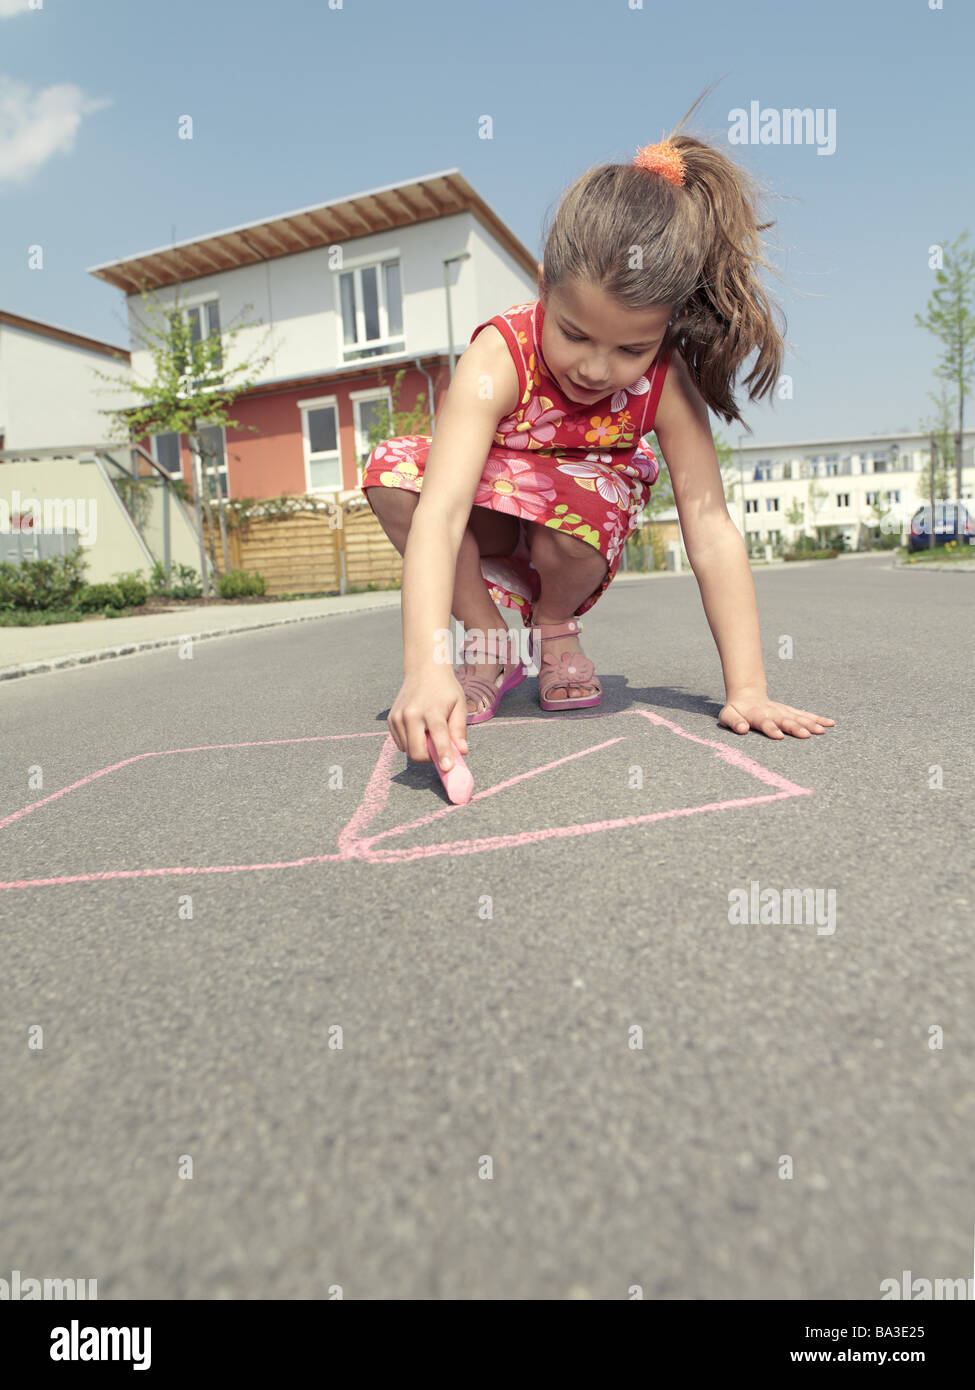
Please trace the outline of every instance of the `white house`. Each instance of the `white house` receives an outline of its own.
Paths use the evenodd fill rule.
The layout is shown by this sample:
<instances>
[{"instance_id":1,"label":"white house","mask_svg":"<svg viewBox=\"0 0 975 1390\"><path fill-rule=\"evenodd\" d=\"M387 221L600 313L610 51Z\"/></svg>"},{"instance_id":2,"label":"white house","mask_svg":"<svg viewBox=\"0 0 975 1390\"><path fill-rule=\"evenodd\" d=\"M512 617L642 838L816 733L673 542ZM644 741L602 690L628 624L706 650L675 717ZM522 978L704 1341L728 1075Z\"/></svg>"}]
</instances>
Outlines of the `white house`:
<instances>
[{"instance_id":1,"label":"white house","mask_svg":"<svg viewBox=\"0 0 975 1390\"><path fill-rule=\"evenodd\" d=\"M95 368L107 376L122 378L132 375L129 351L54 325L0 310L0 450L96 443L107 439L110 429L107 416L98 411L132 404L126 392L115 392L95 374Z\"/></svg>"},{"instance_id":2,"label":"white house","mask_svg":"<svg viewBox=\"0 0 975 1390\"><path fill-rule=\"evenodd\" d=\"M153 373L148 343L166 322L158 311L183 313L195 338L223 333L225 366L267 357L252 386L235 397L232 414L240 426L205 430L205 444L218 457L224 495L256 497L316 493L342 499L358 487L377 403L409 411L422 400L434 417L449 382L448 312L456 356L465 350L473 327L506 308L537 296L536 260L455 168L222 230L91 268L91 273L125 292L130 316L133 373L147 382ZM177 436L163 434L146 441L154 457L169 470L192 478L188 449ZM405 369L399 402L393 403L391 387L398 369ZM248 324L232 344L225 337L230 325ZM142 286L155 302L151 313L141 299Z\"/></svg>"}]
</instances>

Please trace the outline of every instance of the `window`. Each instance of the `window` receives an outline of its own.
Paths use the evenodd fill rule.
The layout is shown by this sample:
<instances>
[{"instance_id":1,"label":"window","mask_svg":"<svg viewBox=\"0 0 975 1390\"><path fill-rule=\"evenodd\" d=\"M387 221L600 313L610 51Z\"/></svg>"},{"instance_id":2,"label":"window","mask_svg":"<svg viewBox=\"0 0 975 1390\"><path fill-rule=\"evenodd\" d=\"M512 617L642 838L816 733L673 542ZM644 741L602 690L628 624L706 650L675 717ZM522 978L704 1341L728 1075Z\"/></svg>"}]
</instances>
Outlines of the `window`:
<instances>
[{"instance_id":1,"label":"window","mask_svg":"<svg viewBox=\"0 0 975 1390\"><path fill-rule=\"evenodd\" d=\"M391 419L392 400L389 388L378 390L350 393L353 406L356 467L356 486L361 485L363 469L372 447L369 442L369 432L380 419Z\"/></svg>"},{"instance_id":2,"label":"window","mask_svg":"<svg viewBox=\"0 0 975 1390\"><path fill-rule=\"evenodd\" d=\"M746 513L757 513L759 509L759 499L745 499L745 509Z\"/></svg>"},{"instance_id":3,"label":"window","mask_svg":"<svg viewBox=\"0 0 975 1390\"><path fill-rule=\"evenodd\" d=\"M339 491L342 487L341 456L338 433L337 400L333 397L298 402L302 417L302 434L305 464L306 490L310 492Z\"/></svg>"},{"instance_id":4,"label":"window","mask_svg":"<svg viewBox=\"0 0 975 1390\"><path fill-rule=\"evenodd\" d=\"M176 433L166 433L152 436L152 449L153 455L158 463L169 472L173 474L181 474L182 469L181 464L180 435Z\"/></svg>"},{"instance_id":5,"label":"window","mask_svg":"<svg viewBox=\"0 0 975 1390\"><path fill-rule=\"evenodd\" d=\"M766 503L766 511L778 511L779 507L779 499L776 497L768 497L765 499Z\"/></svg>"},{"instance_id":6,"label":"window","mask_svg":"<svg viewBox=\"0 0 975 1390\"><path fill-rule=\"evenodd\" d=\"M170 322L174 324L180 313L188 326L191 345L200 342L205 333L207 339L213 338L217 339L217 349L213 365L216 370L223 366L222 348L220 344L220 320L218 299L213 299L196 305L182 306L170 313ZM185 357L176 356L181 376L186 371L188 364Z\"/></svg>"},{"instance_id":7,"label":"window","mask_svg":"<svg viewBox=\"0 0 975 1390\"><path fill-rule=\"evenodd\" d=\"M348 362L364 358L402 352L405 348L400 267L399 259L388 259L383 261L352 267L338 273L342 331L342 360Z\"/></svg>"},{"instance_id":8,"label":"window","mask_svg":"<svg viewBox=\"0 0 975 1390\"><path fill-rule=\"evenodd\" d=\"M836 494L836 504L838 508L849 507L850 505L850 493L843 493L841 494Z\"/></svg>"},{"instance_id":9,"label":"window","mask_svg":"<svg viewBox=\"0 0 975 1390\"><path fill-rule=\"evenodd\" d=\"M205 426L198 430L197 435L200 446L208 495L212 501L216 498L216 485L212 473L208 469L216 468L222 497L228 498L228 475L223 426Z\"/></svg>"}]
</instances>

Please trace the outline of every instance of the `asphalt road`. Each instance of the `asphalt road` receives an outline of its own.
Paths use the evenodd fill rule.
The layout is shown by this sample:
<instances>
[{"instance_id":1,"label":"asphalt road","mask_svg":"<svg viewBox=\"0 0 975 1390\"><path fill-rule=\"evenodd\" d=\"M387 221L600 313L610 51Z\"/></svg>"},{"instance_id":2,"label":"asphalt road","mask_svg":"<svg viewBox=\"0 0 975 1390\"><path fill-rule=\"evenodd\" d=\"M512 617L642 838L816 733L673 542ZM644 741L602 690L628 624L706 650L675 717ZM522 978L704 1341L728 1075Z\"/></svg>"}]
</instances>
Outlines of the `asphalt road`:
<instances>
[{"instance_id":1,"label":"asphalt road","mask_svg":"<svg viewBox=\"0 0 975 1390\"><path fill-rule=\"evenodd\" d=\"M173 648L3 683L1 783L0 1277L97 1278L98 1298L281 1298L452 1299L627 1299L636 1284L649 1299L881 1299L883 1279L971 1277L975 1179L975 833L971 576L896 570L883 555L755 571L771 696L837 719L826 735L779 741L720 728L721 670L693 575L616 584L588 616L583 640L606 690L598 713L542 714L532 677L506 700L501 717L470 731L477 798L450 808L430 764L406 764L384 722L401 680L400 611L341 616L198 643L190 660ZM809 890L797 922L783 920L793 890Z\"/></svg>"}]
</instances>

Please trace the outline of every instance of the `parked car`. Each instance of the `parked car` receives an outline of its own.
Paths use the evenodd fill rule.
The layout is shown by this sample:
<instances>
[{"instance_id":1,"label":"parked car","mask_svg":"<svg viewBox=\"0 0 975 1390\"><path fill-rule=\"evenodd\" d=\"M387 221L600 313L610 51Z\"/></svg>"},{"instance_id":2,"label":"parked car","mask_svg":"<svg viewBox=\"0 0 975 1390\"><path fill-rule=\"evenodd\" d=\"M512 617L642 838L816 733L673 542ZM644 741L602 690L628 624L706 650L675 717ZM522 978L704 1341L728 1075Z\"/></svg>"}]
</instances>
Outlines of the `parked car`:
<instances>
[{"instance_id":1,"label":"parked car","mask_svg":"<svg viewBox=\"0 0 975 1390\"><path fill-rule=\"evenodd\" d=\"M963 504L956 502L935 502L935 529L934 544L939 547L954 539L962 544L975 545L975 520ZM908 552L929 548L931 533L931 506L927 503L912 516L908 541Z\"/></svg>"}]
</instances>

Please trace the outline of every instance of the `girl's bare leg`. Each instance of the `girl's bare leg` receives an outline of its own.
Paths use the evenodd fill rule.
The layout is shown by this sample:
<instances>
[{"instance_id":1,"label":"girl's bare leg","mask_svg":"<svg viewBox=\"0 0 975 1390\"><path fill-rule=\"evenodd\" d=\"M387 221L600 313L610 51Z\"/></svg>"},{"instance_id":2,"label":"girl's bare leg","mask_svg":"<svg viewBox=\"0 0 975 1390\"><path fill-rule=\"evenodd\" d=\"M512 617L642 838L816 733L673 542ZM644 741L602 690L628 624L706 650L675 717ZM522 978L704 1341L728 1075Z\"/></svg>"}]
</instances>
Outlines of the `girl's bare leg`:
<instances>
[{"instance_id":1,"label":"girl's bare leg","mask_svg":"<svg viewBox=\"0 0 975 1390\"><path fill-rule=\"evenodd\" d=\"M531 559L540 577L540 592L532 614L533 625L561 623L573 616L577 608L599 587L608 571L608 564L600 552L586 542L533 522L529 527L529 540ZM546 640L542 649L555 655L582 650L577 635ZM582 698L593 693L593 687L570 686L567 690L563 687L554 687L547 693L554 700Z\"/></svg>"},{"instance_id":2,"label":"girl's bare leg","mask_svg":"<svg viewBox=\"0 0 975 1390\"><path fill-rule=\"evenodd\" d=\"M467 630L478 629L486 633L506 628L506 623L498 607L489 596L480 567L481 547L469 524L465 530L458 553L451 607L451 613ZM387 536L400 554L404 554L414 511L421 495L406 489L379 486L369 489L372 506ZM479 675L493 683L502 667L498 662L476 661ZM472 713L484 707L482 702L467 698L467 711Z\"/></svg>"}]
</instances>

